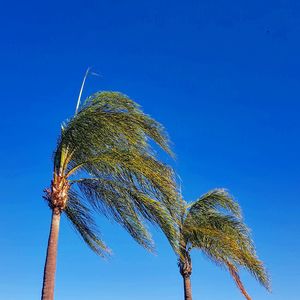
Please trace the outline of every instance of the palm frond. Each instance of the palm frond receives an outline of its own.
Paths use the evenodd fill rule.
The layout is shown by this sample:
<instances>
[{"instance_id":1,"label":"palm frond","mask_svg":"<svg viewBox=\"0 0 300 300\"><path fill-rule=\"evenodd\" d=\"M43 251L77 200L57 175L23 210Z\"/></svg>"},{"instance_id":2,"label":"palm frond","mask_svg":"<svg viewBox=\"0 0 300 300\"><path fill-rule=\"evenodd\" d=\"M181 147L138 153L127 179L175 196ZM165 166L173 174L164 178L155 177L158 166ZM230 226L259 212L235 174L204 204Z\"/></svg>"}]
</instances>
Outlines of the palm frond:
<instances>
[{"instance_id":1,"label":"palm frond","mask_svg":"<svg viewBox=\"0 0 300 300\"><path fill-rule=\"evenodd\" d=\"M245 247L251 251L254 251L254 247L253 243L251 239L249 230L243 221L233 216L229 215L224 215L215 210L208 209L208 210L199 215L193 214L188 214L185 220L183 228L183 235L190 239L189 234L194 230L212 230L213 232L217 232L233 239L242 247Z\"/></svg>"},{"instance_id":2,"label":"palm frond","mask_svg":"<svg viewBox=\"0 0 300 300\"><path fill-rule=\"evenodd\" d=\"M254 246L249 234L249 230L243 222L233 216L227 216L215 211L208 210L208 212L198 216L193 215L193 217L189 216L185 221L183 235L186 241L186 243L191 245L191 247L200 249L214 261L218 263L225 263L225 261L231 261L240 266L246 269L264 286L269 290L269 279L262 262L257 257Z\"/></svg>"},{"instance_id":3,"label":"palm frond","mask_svg":"<svg viewBox=\"0 0 300 300\"><path fill-rule=\"evenodd\" d=\"M90 211L87 206L84 205L82 200L79 197L75 191L71 190L69 193L69 198L68 202L64 212L66 213L68 219L71 223L76 231L77 231L88 246L97 254L105 258L110 252L110 251L101 239L99 234L96 228L96 225L93 219Z\"/></svg>"},{"instance_id":4,"label":"palm frond","mask_svg":"<svg viewBox=\"0 0 300 300\"><path fill-rule=\"evenodd\" d=\"M113 219L124 227L127 231L137 242L148 250L153 251L153 242L150 234L143 223L131 198L112 181L98 178L96 179L85 179L77 182L80 190L93 207L105 216Z\"/></svg>"},{"instance_id":5,"label":"palm frond","mask_svg":"<svg viewBox=\"0 0 300 300\"><path fill-rule=\"evenodd\" d=\"M170 244L175 252L176 253L180 253L180 250L178 240L178 225L172 217L166 207L159 202L151 198L144 194L139 194L141 193L137 192L133 194L136 204L139 208L139 210L145 218L153 224L158 226L164 233Z\"/></svg>"},{"instance_id":6,"label":"palm frond","mask_svg":"<svg viewBox=\"0 0 300 300\"><path fill-rule=\"evenodd\" d=\"M231 213L235 216L237 217L241 217L241 210L237 202L235 202L232 196L224 189L215 189L200 197L199 199L189 204L188 203L187 209L189 210L189 214L200 214L203 212L207 211L209 209L213 209L217 210L221 208Z\"/></svg>"},{"instance_id":7,"label":"palm frond","mask_svg":"<svg viewBox=\"0 0 300 300\"><path fill-rule=\"evenodd\" d=\"M116 181L120 181L130 183L134 183L137 188L163 202L169 207L173 207L177 196L176 191L176 186L172 169L157 160L154 156L141 153L134 150L118 151L113 149L100 155L92 161L84 163L82 167L86 174L88 174L93 177L103 178L108 177L116 179ZM175 211L173 208L171 212Z\"/></svg>"},{"instance_id":8,"label":"palm frond","mask_svg":"<svg viewBox=\"0 0 300 300\"><path fill-rule=\"evenodd\" d=\"M173 154L169 146L169 139L162 125L147 115L143 113L139 105L121 93L113 92L99 92L88 98L79 108L75 116L64 124L54 155L54 172L68 179L74 188L76 183L80 192L93 208L116 221L124 227L137 242L149 250L153 250L153 243L150 235L143 221L148 220L160 226L167 236L174 248L176 241L173 224L178 215L177 190L174 173L172 169L158 160L152 146L152 142L156 143L159 147L172 156Z\"/></svg>"},{"instance_id":9,"label":"palm frond","mask_svg":"<svg viewBox=\"0 0 300 300\"><path fill-rule=\"evenodd\" d=\"M137 104L124 95L113 92L102 92L95 94L87 100L78 113L78 114L68 121L61 134L56 152L60 153L61 148L68 146L70 150L74 150L72 157L73 163L76 165L94 159L105 150L115 148L119 150L126 150L134 148L140 152L151 153L151 148L148 139L152 139L155 142L164 150L171 155L172 153L169 146L169 139L162 125L142 112ZM68 167L73 167L71 163Z\"/></svg>"}]
</instances>

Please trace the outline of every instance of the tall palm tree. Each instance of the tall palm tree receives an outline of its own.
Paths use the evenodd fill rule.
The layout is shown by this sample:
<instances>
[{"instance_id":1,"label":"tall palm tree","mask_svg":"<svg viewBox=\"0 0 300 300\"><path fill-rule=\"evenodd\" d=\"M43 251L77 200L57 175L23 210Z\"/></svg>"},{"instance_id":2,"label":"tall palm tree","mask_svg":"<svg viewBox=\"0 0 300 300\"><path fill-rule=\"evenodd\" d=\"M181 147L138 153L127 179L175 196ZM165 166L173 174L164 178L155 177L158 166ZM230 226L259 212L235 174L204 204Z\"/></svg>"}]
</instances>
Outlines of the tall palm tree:
<instances>
[{"instance_id":1,"label":"tall palm tree","mask_svg":"<svg viewBox=\"0 0 300 300\"><path fill-rule=\"evenodd\" d=\"M180 245L180 253L178 256L178 266L184 282L184 292L185 300L192 300L192 294L191 286L192 262L190 252L193 249L199 249L217 265L225 267L233 278L237 286L240 290L247 300L251 300L244 287L240 278L238 267L243 267L247 270L265 287L269 290L269 280L262 262L258 258L255 252L254 246L249 235L249 231L242 219L239 205L233 199L224 189L215 189L205 194L194 202L188 204L182 199L180 212L178 242Z\"/></svg>"},{"instance_id":2,"label":"tall palm tree","mask_svg":"<svg viewBox=\"0 0 300 300\"><path fill-rule=\"evenodd\" d=\"M42 300L52 300L54 296L54 286L59 226L63 212L90 248L100 256L108 255L109 250L99 235L96 225L93 219L93 212L103 213L107 218L112 218L124 227L136 241L147 249L153 250L153 243L150 235L142 221L147 220L161 227L175 250L176 246L176 230L173 221L176 211L176 187L172 170L167 166L158 160L151 146L151 139L165 151L172 156L172 153L168 145L168 138L162 126L157 122L142 112L139 106L125 95L115 92L100 92L89 97L81 107L77 107L75 116L63 125L54 154L53 176L50 187L45 190L45 198L52 211L52 219L46 258L42 295Z\"/></svg>"}]
</instances>

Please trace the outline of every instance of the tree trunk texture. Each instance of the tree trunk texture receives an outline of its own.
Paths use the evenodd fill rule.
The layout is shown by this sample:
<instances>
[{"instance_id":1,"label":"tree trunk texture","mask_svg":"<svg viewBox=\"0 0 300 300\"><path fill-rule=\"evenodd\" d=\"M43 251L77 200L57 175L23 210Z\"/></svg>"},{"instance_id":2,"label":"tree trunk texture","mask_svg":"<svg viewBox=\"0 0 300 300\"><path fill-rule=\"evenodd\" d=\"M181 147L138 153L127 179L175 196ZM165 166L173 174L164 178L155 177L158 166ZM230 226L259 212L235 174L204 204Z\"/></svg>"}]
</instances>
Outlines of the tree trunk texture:
<instances>
[{"instance_id":1,"label":"tree trunk texture","mask_svg":"<svg viewBox=\"0 0 300 300\"><path fill-rule=\"evenodd\" d=\"M48 242L47 254L46 259L44 270L43 287L41 300L53 300L54 298L55 273L56 271L56 260L57 254L58 238L60 221L61 213L60 211L54 208L52 211L52 216L51 227Z\"/></svg>"},{"instance_id":2,"label":"tree trunk texture","mask_svg":"<svg viewBox=\"0 0 300 300\"><path fill-rule=\"evenodd\" d=\"M190 279L192 272L192 265L191 258L188 251L184 251L182 254L182 256L179 260L178 264L180 271L181 276L182 274L184 285L184 299L187 300L192 300L191 277Z\"/></svg>"},{"instance_id":3,"label":"tree trunk texture","mask_svg":"<svg viewBox=\"0 0 300 300\"><path fill-rule=\"evenodd\" d=\"M183 276L184 284L184 294L185 300L192 300L192 294L191 285L191 281L190 276Z\"/></svg>"}]
</instances>

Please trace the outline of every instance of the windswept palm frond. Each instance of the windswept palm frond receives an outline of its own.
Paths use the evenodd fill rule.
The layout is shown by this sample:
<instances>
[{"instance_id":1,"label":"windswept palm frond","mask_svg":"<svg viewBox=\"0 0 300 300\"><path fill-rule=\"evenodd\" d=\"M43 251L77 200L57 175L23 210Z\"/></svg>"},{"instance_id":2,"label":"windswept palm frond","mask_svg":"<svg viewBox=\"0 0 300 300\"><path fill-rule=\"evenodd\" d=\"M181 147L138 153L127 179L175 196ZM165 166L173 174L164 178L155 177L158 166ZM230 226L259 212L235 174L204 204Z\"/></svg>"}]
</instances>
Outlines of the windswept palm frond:
<instances>
[{"instance_id":1,"label":"windswept palm frond","mask_svg":"<svg viewBox=\"0 0 300 300\"><path fill-rule=\"evenodd\" d=\"M187 239L191 241L197 237L198 230L201 236L201 231L210 230L214 233L218 234L222 237L226 239L232 239L241 247L254 251L253 243L250 237L249 229L246 226L241 220L229 215L224 215L216 211L209 210L199 215L188 215L184 223L183 229L183 234ZM189 236L192 232L193 236Z\"/></svg>"},{"instance_id":2,"label":"windswept palm frond","mask_svg":"<svg viewBox=\"0 0 300 300\"><path fill-rule=\"evenodd\" d=\"M186 237L193 246L204 249L208 252L216 249L214 253L219 252L222 259L227 256L239 265L247 269L262 285L268 289L270 289L269 279L262 262L257 257L254 245L250 235L250 231L245 224L242 219L235 214L227 214L214 208L209 208L205 210L202 210L202 214L195 214L195 211L189 211L184 225L185 230L183 235L193 235ZM238 209L238 203L234 206ZM201 200L198 202L200 206ZM216 255L213 256L217 259Z\"/></svg>"},{"instance_id":3,"label":"windswept palm frond","mask_svg":"<svg viewBox=\"0 0 300 300\"><path fill-rule=\"evenodd\" d=\"M79 233L82 238L91 249L97 254L103 257L105 257L110 254L110 250L105 244L102 240L99 234L94 221L92 217L90 209L86 206L75 191L69 191L69 199L65 211L67 218L71 223L76 231Z\"/></svg>"},{"instance_id":4,"label":"windswept palm frond","mask_svg":"<svg viewBox=\"0 0 300 300\"><path fill-rule=\"evenodd\" d=\"M132 199L127 193L123 191L111 180L99 180L88 179L78 182L79 188L88 201L92 204L93 207L108 218L112 218L124 227L127 231L137 242L148 250L153 251L153 242L149 233L141 220L140 216Z\"/></svg>"},{"instance_id":5,"label":"windswept palm frond","mask_svg":"<svg viewBox=\"0 0 300 300\"><path fill-rule=\"evenodd\" d=\"M239 276L238 267L243 267L253 275L265 288L270 289L270 281L263 264L257 257L254 245L250 235L250 232L243 220L241 214L241 210L238 204L226 190L222 189L215 189L202 196L197 200L189 204L182 200L181 203L181 214L180 237L183 253L189 256L189 251L195 248L200 250L209 258L218 265L226 268L245 297L249 300L251 299L245 289ZM180 257L181 263L184 264L184 260Z\"/></svg>"},{"instance_id":6,"label":"windswept palm frond","mask_svg":"<svg viewBox=\"0 0 300 300\"><path fill-rule=\"evenodd\" d=\"M59 154L61 149L68 147L72 153L72 161L67 168L71 168L96 158L100 154L106 150L116 149L118 151L136 149L139 153L151 154L151 148L149 142L149 138L156 142L160 147L170 154L173 154L169 147L169 142L168 137L163 128L160 124L142 112L137 104L124 95L116 92L101 92L89 97L79 111L64 127L56 152Z\"/></svg>"},{"instance_id":7,"label":"windswept palm frond","mask_svg":"<svg viewBox=\"0 0 300 300\"><path fill-rule=\"evenodd\" d=\"M169 139L162 125L144 113L136 103L123 94L115 92L99 92L88 98L78 110L76 115L64 124L61 133L54 156L54 173L66 179L80 195L76 209L72 211L72 199L66 210L67 216L73 219L76 225L79 221L76 217L76 212L84 217L85 209L80 206L83 198L90 205L93 210L99 212L121 224L137 242L147 249L153 252L153 241L143 220L147 220L158 225L165 233L171 244L176 250L176 221L178 214L177 188L174 174L171 168L160 161L151 145L152 141L168 154L174 156L169 146ZM85 224L87 230L89 222L82 222L75 228L79 229L84 227L81 223ZM85 240L88 244L91 239Z\"/></svg>"},{"instance_id":8,"label":"windswept palm frond","mask_svg":"<svg viewBox=\"0 0 300 300\"><path fill-rule=\"evenodd\" d=\"M190 214L196 214L204 212L208 210L209 209L220 209L220 208L225 210L237 217L241 217L241 210L237 202L235 202L232 196L224 189L215 189L203 195L197 200L187 205L187 209L188 209Z\"/></svg>"},{"instance_id":9,"label":"windswept palm frond","mask_svg":"<svg viewBox=\"0 0 300 300\"><path fill-rule=\"evenodd\" d=\"M207 227L195 228L188 227L186 230L191 232L185 237L188 241L192 248L197 248L204 252L209 257L218 264L224 265L227 261L231 261L248 270L262 285L268 289L270 288L268 277L261 261L257 257L251 242L244 237L240 240L241 234L238 232L233 234L231 229L228 231L214 228L214 226L205 226Z\"/></svg>"}]
</instances>

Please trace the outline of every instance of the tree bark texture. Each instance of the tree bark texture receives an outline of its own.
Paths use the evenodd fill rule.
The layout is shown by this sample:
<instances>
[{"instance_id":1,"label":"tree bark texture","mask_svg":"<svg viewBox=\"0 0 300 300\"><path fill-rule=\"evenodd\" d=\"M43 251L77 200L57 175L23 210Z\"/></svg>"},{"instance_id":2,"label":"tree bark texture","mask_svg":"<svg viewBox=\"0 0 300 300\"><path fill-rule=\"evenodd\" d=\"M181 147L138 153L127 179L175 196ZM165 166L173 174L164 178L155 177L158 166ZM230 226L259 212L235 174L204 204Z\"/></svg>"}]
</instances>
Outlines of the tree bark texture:
<instances>
[{"instance_id":1,"label":"tree bark texture","mask_svg":"<svg viewBox=\"0 0 300 300\"><path fill-rule=\"evenodd\" d=\"M60 221L61 213L60 211L54 208L52 211L52 216L51 227L48 242L47 254L46 259L44 270L43 287L41 300L54 300L54 288L55 282L56 262L57 254L58 238Z\"/></svg>"},{"instance_id":2,"label":"tree bark texture","mask_svg":"<svg viewBox=\"0 0 300 300\"><path fill-rule=\"evenodd\" d=\"M192 300L192 294L191 285L191 281L190 276L183 276L184 286L184 294L185 300Z\"/></svg>"},{"instance_id":3,"label":"tree bark texture","mask_svg":"<svg viewBox=\"0 0 300 300\"><path fill-rule=\"evenodd\" d=\"M180 270L180 274L181 274L183 278L184 288L184 294L185 300L192 300L191 277L190 279L192 272L192 265L191 258L188 251L184 251L181 258L179 260L178 265Z\"/></svg>"}]
</instances>

